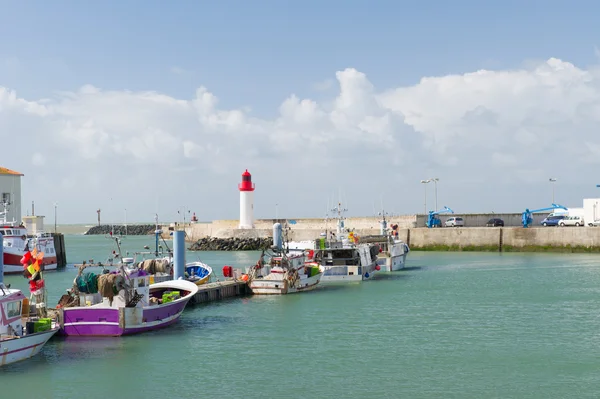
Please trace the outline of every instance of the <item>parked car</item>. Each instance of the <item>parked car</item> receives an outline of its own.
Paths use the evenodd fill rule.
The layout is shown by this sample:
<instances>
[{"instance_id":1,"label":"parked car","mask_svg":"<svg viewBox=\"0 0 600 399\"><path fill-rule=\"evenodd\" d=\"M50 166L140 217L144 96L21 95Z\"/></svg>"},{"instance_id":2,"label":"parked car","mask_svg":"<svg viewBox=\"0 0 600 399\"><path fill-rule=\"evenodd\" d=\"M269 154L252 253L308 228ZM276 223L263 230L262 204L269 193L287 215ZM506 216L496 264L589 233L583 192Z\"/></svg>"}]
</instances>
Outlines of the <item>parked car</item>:
<instances>
[{"instance_id":1,"label":"parked car","mask_svg":"<svg viewBox=\"0 0 600 399\"><path fill-rule=\"evenodd\" d=\"M544 219L541 221L541 225L546 226L558 226L558 223L566 217L563 215L559 215L557 216L549 216Z\"/></svg>"},{"instance_id":2,"label":"parked car","mask_svg":"<svg viewBox=\"0 0 600 399\"><path fill-rule=\"evenodd\" d=\"M562 227L567 226L584 226L585 224L583 218L579 216L568 216L566 217L560 221L558 225Z\"/></svg>"},{"instance_id":3,"label":"parked car","mask_svg":"<svg viewBox=\"0 0 600 399\"><path fill-rule=\"evenodd\" d=\"M445 227L464 227L464 223L463 218L459 217L451 217L445 220Z\"/></svg>"},{"instance_id":4,"label":"parked car","mask_svg":"<svg viewBox=\"0 0 600 399\"><path fill-rule=\"evenodd\" d=\"M502 219L496 218L491 218L486 224L487 227L502 227L504 226L504 222Z\"/></svg>"}]
</instances>

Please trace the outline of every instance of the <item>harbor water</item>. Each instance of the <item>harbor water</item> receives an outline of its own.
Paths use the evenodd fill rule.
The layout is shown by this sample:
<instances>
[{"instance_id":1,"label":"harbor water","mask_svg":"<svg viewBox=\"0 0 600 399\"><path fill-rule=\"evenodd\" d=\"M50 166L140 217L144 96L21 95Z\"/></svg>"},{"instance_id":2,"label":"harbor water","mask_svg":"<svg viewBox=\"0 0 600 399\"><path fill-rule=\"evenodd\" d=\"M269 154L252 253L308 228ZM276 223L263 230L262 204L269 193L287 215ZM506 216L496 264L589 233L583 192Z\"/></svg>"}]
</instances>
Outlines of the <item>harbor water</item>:
<instances>
[{"instance_id":1,"label":"harbor water","mask_svg":"<svg viewBox=\"0 0 600 399\"><path fill-rule=\"evenodd\" d=\"M163 397L296 398L596 398L600 384L600 255L562 254L433 253L411 251L404 272L378 273L373 280L360 283L323 285L313 292L283 296L253 296L188 307L177 324L165 329L135 336L116 338L53 338L36 357L0 369L0 390L2 398L159 398ZM66 246L69 263L104 260L113 247L104 237L67 235ZM188 252L186 261L203 260L219 274L223 265L243 267L256 263L259 252ZM54 306L66 288L70 287L77 271L71 266L64 271L45 273L50 305ZM144 244L153 247L152 237L124 237L124 250L141 250ZM26 278L6 275L5 282L28 292Z\"/></svg>"}]
</instances>

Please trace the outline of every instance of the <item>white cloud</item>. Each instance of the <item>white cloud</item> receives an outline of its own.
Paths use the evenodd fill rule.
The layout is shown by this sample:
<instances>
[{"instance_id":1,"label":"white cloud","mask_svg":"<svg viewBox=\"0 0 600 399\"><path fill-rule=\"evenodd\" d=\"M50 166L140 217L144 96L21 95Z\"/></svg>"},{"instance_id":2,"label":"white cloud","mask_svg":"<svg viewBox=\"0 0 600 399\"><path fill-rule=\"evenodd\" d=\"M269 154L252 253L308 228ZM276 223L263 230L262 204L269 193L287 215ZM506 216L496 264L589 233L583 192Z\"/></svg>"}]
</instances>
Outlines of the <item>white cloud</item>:
<instances>
[{"instance_id":1,"label":"white cloud","mask_svg":"<svg viewBox=\"0 0 600 399\"><path fill-rule=\"evenodd\" d=\"M229 109L220 108L218 98L205 87L198 88L193 98L181 99L154 92L108 91L87 84L75 92L62 92L50 99L35 100L20 98L12 89L0 87L0 133L5 142L9 141L20 150L3 158L4 166L23 171L25 200L47 202L49 211L53 200L70 210L70 221L93 220L95 210L111 198L115 208L137 209L138 216L129 211L132 218L151 220L158 201L165 218L179 206L195 207L202 218L237 217L237 186L239 175L247 166L256 178L257 190L255 208L258 216L268 217L273 203L286 204L291 217L320 216L329 196L342 190L353 213L371 214L374 198L378 204L382 192L394 201L386 206L401 214L421 211L422 191L419 180L431 175L440 176L439 193L449 206L476 211L492 208L517 211L535 201L547 201L539 192L549 176L559 176L580 188L570 192L569 200L578 206L588 180L596 177L585 169L597 162L600 145L600 70L585 70L555 58L520 70L494 71L482 70L465 74L423 78L413 86L376 91L365 74L351 68L335 73L339 92L330 102L321 103L291 95L282 101L275 119L252 117L248 107ZM491 190L473 182L484 182L494 179L499 189L520 192L506 203L481 204L478 198ZM50 165L52 170L31 169L22 159L21 152L29 151L32 166ZM85 193L85 201L65 188Z\"/></svg>"}]
</instances>

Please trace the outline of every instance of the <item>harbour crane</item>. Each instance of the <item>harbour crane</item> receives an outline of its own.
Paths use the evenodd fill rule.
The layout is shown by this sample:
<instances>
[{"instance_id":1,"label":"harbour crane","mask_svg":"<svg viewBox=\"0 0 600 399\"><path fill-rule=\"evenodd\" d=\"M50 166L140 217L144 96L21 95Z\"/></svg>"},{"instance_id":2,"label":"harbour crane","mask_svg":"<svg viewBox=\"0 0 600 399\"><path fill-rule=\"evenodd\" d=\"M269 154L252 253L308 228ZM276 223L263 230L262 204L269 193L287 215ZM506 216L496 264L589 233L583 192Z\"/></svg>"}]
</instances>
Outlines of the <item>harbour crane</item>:
<instances>
[{"instance_id":1,"label":"harbour crane","mask_svg":"<svg viewBox=\"0 0 600 399\"><path fill-rule=\"evenodd\" d=\"M544 208L532 210L526 209L522 214L522 224L524 228L528 227L532 224L533 220L532 214L537 212L541 212L546 211L558 209L568 210L567 208L561 205L553 203L551 207Z\"/></svg>"},{"instance_id":2,"label":"harbour crane","mask_svg":"<svg viewBox=\"0 0 600 399\"><path fill-rule=\"evenodd\" d=\"M426 223L426 227L430 228L435 227L441 227L442 225L441 220L437 217L439 214L446 213L454 213L454 211L446 206L443 206L445 207L437 211L429 211L428 216Z\"/></svg>"}]
</instances>

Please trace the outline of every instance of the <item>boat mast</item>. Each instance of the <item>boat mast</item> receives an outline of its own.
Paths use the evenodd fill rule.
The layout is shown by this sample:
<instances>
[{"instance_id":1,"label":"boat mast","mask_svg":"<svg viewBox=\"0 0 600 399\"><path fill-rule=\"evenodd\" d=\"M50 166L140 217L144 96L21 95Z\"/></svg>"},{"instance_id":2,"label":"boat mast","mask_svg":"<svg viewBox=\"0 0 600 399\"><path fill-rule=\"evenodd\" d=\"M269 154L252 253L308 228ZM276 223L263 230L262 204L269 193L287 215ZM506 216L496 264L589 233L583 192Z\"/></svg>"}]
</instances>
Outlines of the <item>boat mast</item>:
<instances>
[{"instance_id":1,"label":"boat mast","mask_svg":"<svg viewBox=\"0 0 600 399\"><path fill-rule=\"evenodd\" d=\"M157 256L158 258L159 252L159 235L163 232L159 230L158 219L158 215L156 212L155 217L155 256Z\"/></svg>"},{"instance_id":2,"label":"boat mast","mask_svg":"<svg viewBox=\"0 0 600 399\"><path fill-rule=\"evenodd\" d=\"M338 202L338 205L334 208L331 211L337 213L337 218L336 216L337 224L337 230L338 240L341 239L341 236L343 232L345 216L344 218L343 213L349 210L345 209L342 209L341 204L341 202Z\"/></svg>"}]
</instances>

